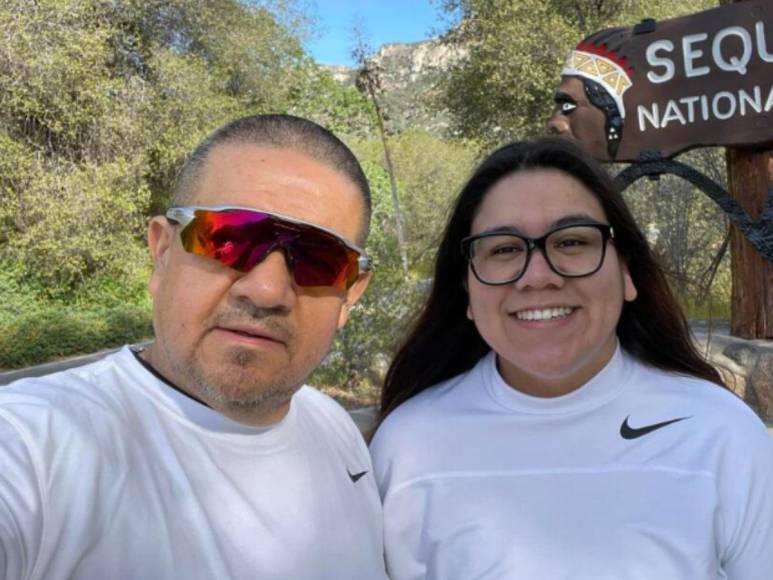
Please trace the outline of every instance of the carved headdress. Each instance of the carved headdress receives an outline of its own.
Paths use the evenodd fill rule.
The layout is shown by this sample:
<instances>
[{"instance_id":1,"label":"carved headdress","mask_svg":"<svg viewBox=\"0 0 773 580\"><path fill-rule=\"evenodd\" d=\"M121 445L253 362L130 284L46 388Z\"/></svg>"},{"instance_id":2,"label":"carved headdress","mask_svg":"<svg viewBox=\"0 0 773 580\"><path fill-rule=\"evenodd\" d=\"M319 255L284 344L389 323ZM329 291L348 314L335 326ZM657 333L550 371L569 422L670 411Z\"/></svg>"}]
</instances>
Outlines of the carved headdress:
<instances>
[{"instance_id":1,"label":"carved headdress","mask_svg":"<svg viewBox=\"0 0 773 580\"><path fill-rule=\"evenodd\" d=\"M634 70L628 65L627 57L620 54L601 39L594 38L595 34L580 42L572 52L563 70L562 75L583 77L598 83L607 90L615 101L621 117L625 119L625 108L623 100L623 93L632 86L630 75ZM613 32L608 30L602 32L607 33Z\"/></svg>"},{"instance_id":2,"label":"carved headdress","mask_svg":"<svg viewBox=\"0 0 773 580\"><path fill-rule=\"evenodd\" d=\"M612 28L595 33L580 42L572 52L562 72L562 76L577 76L585 79L584 86L587 95L592 104L602 110L606 119L605 128L608 152L611 159L615 159L621 138L626 114L623 95L633 84L631 78L633 71L624 52L625 43L630 39L631 29L625 28Z\"/></svg>"}]
</instances>

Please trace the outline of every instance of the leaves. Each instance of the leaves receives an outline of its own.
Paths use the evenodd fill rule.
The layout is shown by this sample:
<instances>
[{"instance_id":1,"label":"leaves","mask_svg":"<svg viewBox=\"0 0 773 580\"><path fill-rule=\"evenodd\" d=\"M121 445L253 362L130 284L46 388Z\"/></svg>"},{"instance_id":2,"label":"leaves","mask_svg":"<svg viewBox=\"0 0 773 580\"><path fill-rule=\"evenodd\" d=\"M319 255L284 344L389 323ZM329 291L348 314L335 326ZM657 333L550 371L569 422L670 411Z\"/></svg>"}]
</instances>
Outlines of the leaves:
<instances>
[{"instance_id":1,"label":"leaves","mask_svg":"<svg viewBox=\"0 0 773 580\"><path fill-rule=\"evenodd\" d=\"M41 0L34 2L10 0L0 7L0 164L0 225L0 256L23 265L22 274L28 282L42 285L50 297L72 297L93 277L112 277L133 284L132 277L146 265L143 237L147 215L160 211L168 202L174 179L185 157L211 130L238 116L267 111L296 111L344 130L360 127L368 109L353 89L342 88L304 56L298 32L303 23L290 3L282 4L283 13L275 15L265 4L244 4L236 0Z\"/></svg>"},{"instance_id":2,"label":"leaves","mask_svg":"<svg viewBox=\"0 0 773 580\"><path fill-rule=\"evenodd\" d=\"M571 49L588 34L610 26L632 25L647 16L660 19L693 12L713 6L711 0L692 0L676 3L665 0L597 0L593 2L569 0L448 0L443 4L446 10L462 20L447 34L445 40L450 46L470 54L453 67L444 84L443 105L449 109L454 120L452 130L455 134L478 140L489 147L511 140L541 135L552 105L552 94L559 81L562 66Z\"/></svg>"},{"instance_id":3,"label":"leaves","mask_svg":"<svg viewBox=\"0 0 773 580\"><path fill-rule=\"evenodd\" d=\"M368 107L355 91L338 85L303 53L301 40L308 22L291 0L242 3L236 0L7 0L0 5L0 284L7 307L0 309L0 324L9 340L0 345L0 365L37 362L43 357L96 349L95 342L109 332L90 332L88 327L115 328L107 319L115 309L135 308L142 313L134 331L148 333L149 303L145 288L150 267L144 239L148 217L166 207L175 178L185 158L210 131L236 117L263 112L293 112L315 119L343 133L367 135ZM81 312L57 324L54 320L73 309ZM25 350L34 351L32 358L25 358Z\"/></svg>"}]
</instances>

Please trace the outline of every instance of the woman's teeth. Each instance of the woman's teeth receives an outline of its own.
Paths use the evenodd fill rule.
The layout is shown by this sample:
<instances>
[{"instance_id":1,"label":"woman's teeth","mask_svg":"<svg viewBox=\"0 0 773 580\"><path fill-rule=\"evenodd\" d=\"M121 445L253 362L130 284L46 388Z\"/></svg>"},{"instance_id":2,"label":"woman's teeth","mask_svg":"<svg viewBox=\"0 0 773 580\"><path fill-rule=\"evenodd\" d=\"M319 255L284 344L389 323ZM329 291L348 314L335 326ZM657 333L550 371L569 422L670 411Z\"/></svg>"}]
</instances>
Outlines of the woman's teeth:
<instances>
[{"instance_id":1,"label":"woman's teeth","mask_svg":"<svg viewBox=\"0 0 773 580\"><path fill-rule=\"evenodd\" d=\"M565 318L572 313L573 309L568 307L561 307L557 308L551 308L536 310L524 310L514 313L519 320L548 320Z\"/></svg>"}]
</instances>

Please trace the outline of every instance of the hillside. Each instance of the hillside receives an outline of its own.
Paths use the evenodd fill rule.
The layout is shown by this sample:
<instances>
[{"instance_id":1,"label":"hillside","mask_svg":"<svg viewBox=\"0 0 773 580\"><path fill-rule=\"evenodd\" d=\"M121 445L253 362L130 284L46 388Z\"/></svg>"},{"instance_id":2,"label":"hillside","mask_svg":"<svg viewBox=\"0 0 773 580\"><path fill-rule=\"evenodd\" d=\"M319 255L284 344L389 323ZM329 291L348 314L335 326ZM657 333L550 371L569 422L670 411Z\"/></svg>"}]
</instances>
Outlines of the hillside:
<instances>
[{"instance_id":1,"label":"hillside","mask_svg":"<svg viewBox=\"0 0 773 580\"><path fill-rule=\"evenodd\" d=\"M387 44L382 46L371 60L380 76L382 100L381 104L385 114L389 131L397 133L409 127L419 127L437 135L446 135L449 124L449 116L431 106L439 93L438 84L451 66L466 54L453 51L436 39L431 39L423 42ZM356 69L342 66L325 66L338 81L347 84L354 84Z\"/></svg>"}]
</instances>

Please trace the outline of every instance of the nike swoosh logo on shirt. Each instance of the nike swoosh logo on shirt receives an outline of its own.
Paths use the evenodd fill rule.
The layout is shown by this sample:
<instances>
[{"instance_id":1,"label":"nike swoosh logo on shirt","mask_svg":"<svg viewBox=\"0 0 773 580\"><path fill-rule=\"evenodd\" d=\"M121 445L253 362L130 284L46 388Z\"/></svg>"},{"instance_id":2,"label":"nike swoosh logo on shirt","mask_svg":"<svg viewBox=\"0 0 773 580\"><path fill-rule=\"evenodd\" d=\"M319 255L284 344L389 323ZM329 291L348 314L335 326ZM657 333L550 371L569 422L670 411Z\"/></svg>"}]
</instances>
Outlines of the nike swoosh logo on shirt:
<instances>
[{"instance_id":1,"label":"nike swoosh logo on shirt","mask_svg":"<svg viewBox=\"0 0 773 580\"><path fill-rule=\"evenodd\" d=\"M672 424L689 418L691 417L685 417L677 418L662 422L646 426L635 428L630 426L628 423L630 416L628 416L621 425L620 430L620 435L625 439L630 440L635 439Z\"/></svg>"},{"instance_id":2,"label":"nike swoosh logo on shirt","mask_svg":"<svg viewBox=\"0 0 773 580\"><path fill-rule=\"evenodd\" d=\"M369 472L366 470L358 473L352 474L350 470L347 467L347 472L352 482L356 483L356 482L366 474Z\"/></svg>"}]
</instances>

